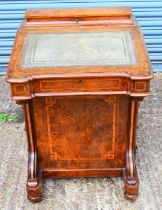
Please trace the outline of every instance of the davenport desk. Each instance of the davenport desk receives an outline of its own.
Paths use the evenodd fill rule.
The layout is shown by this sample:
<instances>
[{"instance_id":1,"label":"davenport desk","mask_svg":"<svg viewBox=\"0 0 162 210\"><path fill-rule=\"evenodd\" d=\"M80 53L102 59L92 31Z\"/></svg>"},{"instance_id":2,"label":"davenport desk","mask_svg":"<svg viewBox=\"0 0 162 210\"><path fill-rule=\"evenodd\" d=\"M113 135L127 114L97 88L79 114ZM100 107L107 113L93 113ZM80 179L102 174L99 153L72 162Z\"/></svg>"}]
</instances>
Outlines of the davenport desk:
<instances>
[{"instance_id":1,"label":"davenport desk","mask_svg":"<svg viewBox=\"0 0 162 210\"><path fill-rule=\"evenodd\" d=\"M41 201L41 189L42 177L62 178L69 177L98 177L123 176L125 184L125 194L128 199L135 200L138 194L139 182L135 163L136 149L136 138L138 106L140 101L146 96L150 95L150 79L153 77L141 30L135 18L132 14L130 8L99 8L95 9L58 9L36 10L27 11L25 19L17 33L8 69L7 80L11 84L12 97L17 103L23 105L25 115L26 129L28 141L28 171L27 188L28 198L33 202Z\"/></svg>"}]
</instances>

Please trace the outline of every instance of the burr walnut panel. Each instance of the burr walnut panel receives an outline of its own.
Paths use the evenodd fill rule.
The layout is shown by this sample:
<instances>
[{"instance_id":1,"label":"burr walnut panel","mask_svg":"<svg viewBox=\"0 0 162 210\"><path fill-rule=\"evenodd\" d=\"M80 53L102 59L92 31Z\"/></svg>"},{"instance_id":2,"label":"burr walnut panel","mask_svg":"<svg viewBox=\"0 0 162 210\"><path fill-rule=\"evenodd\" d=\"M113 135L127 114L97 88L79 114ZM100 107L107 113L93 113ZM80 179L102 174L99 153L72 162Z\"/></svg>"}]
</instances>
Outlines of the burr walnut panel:
<instances>
[{"instance_id":1,"label":"burr walnut panel","mask_svg":"<svg viewBox=\"0 0 162 210\"><path fill-rule=\"evenodd\" d=\"M66 168L73 169L81 167L82 169L87 168L96 168L114 167L119 168L124 166L125 160L126 139L124 139L126 129L118 135L118 131L117 124L118 120L121 115L123 120L120 127L124 127L123 123L127 123L127 111L123 108L127 106L127 101L121 99L123 103L119 104L119 99L124 97L114 96L84 97L75 97L74 98L68 97L63 99L60 97L49 97L34 99L34 105L38 109L34 110L35 120L39 125L36 129L37 143L39 149L38 153L42 170L45 168ZM122 141L125 141L116 150L116 144L118 144ZM38 121L41 117L42 122ZM38 110L39 104L41 105ZM42 134L42 128L43 130L43 137Z\"/></svg>"}]
</instances>

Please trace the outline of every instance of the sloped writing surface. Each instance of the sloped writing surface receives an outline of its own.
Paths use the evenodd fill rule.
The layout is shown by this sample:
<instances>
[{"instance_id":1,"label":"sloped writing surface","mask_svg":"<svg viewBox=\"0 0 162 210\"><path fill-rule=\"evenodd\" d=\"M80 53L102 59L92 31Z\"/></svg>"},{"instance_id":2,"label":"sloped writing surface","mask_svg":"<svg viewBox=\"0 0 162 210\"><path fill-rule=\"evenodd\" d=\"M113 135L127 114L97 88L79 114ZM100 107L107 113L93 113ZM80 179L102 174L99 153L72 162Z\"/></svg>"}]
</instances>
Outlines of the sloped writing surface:
<instances>
[{"instance_id":1,"label":"sloped writing surface","mask_svg":"<svg viewBox=\"0 0 162 210\"><path fill-rule=\"evenodd\" d=\"M128 65L137 65L136 58L131 33L126 31L127 32L98 32L64 33L30 33L26 35L25 45L23 53L22 64L21 62L22 67L34 68L57 67L82 66L105 66Z\"/></svg>"}]
</instances>

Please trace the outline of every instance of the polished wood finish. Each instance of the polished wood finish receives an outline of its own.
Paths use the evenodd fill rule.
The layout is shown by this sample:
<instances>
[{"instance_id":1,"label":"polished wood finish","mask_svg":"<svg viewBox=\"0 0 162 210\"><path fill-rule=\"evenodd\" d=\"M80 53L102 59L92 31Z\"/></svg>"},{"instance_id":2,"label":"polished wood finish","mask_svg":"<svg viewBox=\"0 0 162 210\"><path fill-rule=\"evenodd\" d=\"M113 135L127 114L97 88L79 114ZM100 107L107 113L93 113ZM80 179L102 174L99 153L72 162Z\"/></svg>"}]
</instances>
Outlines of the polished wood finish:
<instances>
[{"instance_id":1,"label":"polished wood finish","mask_svg":"<svg viewBox=\"0 0 162 210\"><path fill-rule=\"evenodd\" d=\"M140 28L135 18L132 14L130 8L98 8L93 9L59 9L35 10L26 12L26 17L17 33L8 69L7 80L11 86L12 97L18 104L22 104L24 108L27 135L28 139L28 168L27 191L29 200L36 203L42 199L41 191L42 177L62 178L69 177L94 177L123 176L125 183L125 194L128 199L135 200L138 194L139 183L135 161L136 151L136 136L138 116L138 106L140 101L146 96L150 95L150 80L153 76L150 64ZM126 31L131 33L137 63L132 65L109 65L58 67L24 67L22 64L24 53L25 41L28 34L47 33L53 33L106 32L122 32Z\"/></svg>"}]
</instances>

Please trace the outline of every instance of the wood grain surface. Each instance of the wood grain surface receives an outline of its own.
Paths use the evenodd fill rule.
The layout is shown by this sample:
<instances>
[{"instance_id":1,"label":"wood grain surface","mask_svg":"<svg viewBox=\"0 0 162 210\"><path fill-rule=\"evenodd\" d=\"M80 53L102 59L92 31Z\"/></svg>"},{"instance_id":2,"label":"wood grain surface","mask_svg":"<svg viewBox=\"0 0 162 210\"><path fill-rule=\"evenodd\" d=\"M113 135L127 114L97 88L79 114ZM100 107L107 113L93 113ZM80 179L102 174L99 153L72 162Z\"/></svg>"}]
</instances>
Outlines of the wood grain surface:
<instances>
[{"instance_id":1,"label":"wood grain surface","mask_svg":"<svg viewBox=\"0 0 162 210\"><path fill-rule=\"evenodd\" d=\"M135 163L136 151L136 138L138 115L138 106L140 101L146 96L150 95L150 80L153 76L149 60L143 39L141 30L135 18L131 13L129 8L98 8L94 9L56 9L27 11L26 17L17 33L16 39L12 53L7 75L7 80L11 86L12 98L19 104L23 105L24 109L28 142L28 168L27 191L29 200L36 203L42 199L41 189L42 181L42 177L62 178L69 177L90 177L123 176L125 184L125 194L127 199L135 200L138 195L139 181ZM51 62L53 59L56 62L53 55L59 59L64 51L60 54L53 48L56 42L43 40L39 44L44 48L36 48L43 52L37 52L36 57L32 57L31 49L35 49L31 43L34 43L34 39L43 34L48 35L44 38L47 39L49 34L54 34L55 37L67 36L71 33L78 37L79 33L104 34L109 33L121 34L125 33L130 35L132 42L132 46L135 62L122 65L117 61L106 63L107 61L97 65L91 63L86 66L82 65L80 66L70 65L70 57L65 61L69 64L61 67L54 64L50 66L46 63L42 66L33 66L35 62L39 60ZM86 58L86 57L80 47L82 57L78 59L74 56L74 65L81 58ZM126 46L125 49L125 55L133 56ZM66 53L68 53L69 45L65 45ZM93 47L98 54L98 48L95 44ZM27 37L30 37L30 47L28 44ZM112 57L114 51L109 48ZM51 44L49 52L48 50L48 44ZM66 44L64 39L62 47ZM116 49L116 53L122 49ZM28 50L27 54L24 53Z\"/></svg>"}]
</instances>

